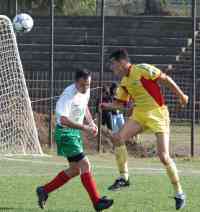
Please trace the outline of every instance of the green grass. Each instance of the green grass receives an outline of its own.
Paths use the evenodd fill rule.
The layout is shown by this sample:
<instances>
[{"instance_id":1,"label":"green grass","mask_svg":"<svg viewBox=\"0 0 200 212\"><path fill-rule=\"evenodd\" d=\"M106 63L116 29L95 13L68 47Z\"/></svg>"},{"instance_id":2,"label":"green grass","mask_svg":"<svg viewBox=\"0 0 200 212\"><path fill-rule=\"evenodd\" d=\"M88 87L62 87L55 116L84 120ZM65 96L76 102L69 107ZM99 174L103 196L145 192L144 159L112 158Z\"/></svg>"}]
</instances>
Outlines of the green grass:
<instances>
[{"instance_id":1,"label":"green grass","mask_svg":"<svg viewBox=\"0 0 200 212\"><path fill-rule=\"evenodd\" d=\"M157 159L138 159L130 158L129 165L132 184L130 188L117 192L111 192L107 191L107 187L111 184L117 175L114 158L113 155L105 154L106 155L90 156L95 176L99 189L102 194L113 198L115 203L111 209L107 210L109 212L171 212L176 211L174 208L174 200L169 197L173 197L173 190L162 166ZM64 160L56 157L44 158L22 158L18 157L17 160L10 160L2 158L0 161L1 172L0 170L0 212L37 212L41 211L37 206L36 201L35 188L39 185L46 183L60 171L68 166ZM46 212L94 212L88 197L80 182L79 176L60 189L51 194L47 204ZM187 159L179 159L177 162L180 172L183 186L187 195L187 207L181 211L194 212L199 212L200 204L199 198L200 194L200 188L199 177L200 179L199 159L191 160Z\"/></svg>"}]
</instances>

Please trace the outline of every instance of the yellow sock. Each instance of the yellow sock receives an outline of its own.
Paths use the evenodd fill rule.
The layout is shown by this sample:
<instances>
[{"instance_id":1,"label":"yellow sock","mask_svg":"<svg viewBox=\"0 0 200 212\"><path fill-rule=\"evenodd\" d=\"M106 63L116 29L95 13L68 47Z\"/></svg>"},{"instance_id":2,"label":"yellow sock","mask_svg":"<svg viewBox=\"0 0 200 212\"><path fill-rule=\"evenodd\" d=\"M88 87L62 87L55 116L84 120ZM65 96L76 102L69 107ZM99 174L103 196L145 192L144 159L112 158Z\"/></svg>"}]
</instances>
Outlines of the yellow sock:
<instances>
[{"instance_id":1,"label":"yellow sock","mask_svg":"<svg viewBox=\"0 0 200 212\"><path fill-rule=\"evenodd\" d=\"M170 160L170 162L167 166L166 164L166 170L169 177L176 193L183 193L183 192L180 182L177 169L175 164L173 160Z\"/></svg>"},{"instance_id":2,"label":"yellow sock","mask_svg":"<svg viewBox=\"0 0 200 212\"><path fill-rule=\"evenodd\" d=\"M122 177L126 180L128 180L129 176L128 171L128 161L127 163L128 158L128 154L127 150L126 145L120 145L122 146L115 147L115 155L118 169L121 176Z\"/></svg>"}]
</instances>

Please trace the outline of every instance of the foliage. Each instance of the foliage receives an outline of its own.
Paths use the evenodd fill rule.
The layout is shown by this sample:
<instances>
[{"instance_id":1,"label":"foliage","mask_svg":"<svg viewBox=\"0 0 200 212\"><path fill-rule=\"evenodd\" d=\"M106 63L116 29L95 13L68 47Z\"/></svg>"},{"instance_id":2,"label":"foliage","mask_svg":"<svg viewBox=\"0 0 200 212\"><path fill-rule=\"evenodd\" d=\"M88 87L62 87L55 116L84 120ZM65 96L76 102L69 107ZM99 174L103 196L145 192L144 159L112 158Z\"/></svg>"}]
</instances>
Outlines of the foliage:
<instances>
[{"instance_id":1,"label":"foliage","mask_svg":"<svg viewBox=\"0 0 200 212\"><path fill-rule=\"evenodd\" d=\"M78 16L86 15L90 16L92 15L96 15L96 0L54 0L55 6L55 14L58 15ZM42 15L48 15L48 10L50 3L50 1L48 0L32 0L32 6L35 10L35 14Z\"/></svg>"},{"instance_id":2,"label":"foliage","mask_svg":"<svg viewBox=\"0 0 200 212\"><path fill-rule=\"evenodd\" d=\"M145 14L150 15L169 15L169 11L167 10L167 6L168 4L166 0L146 0L145 9Z\"/></svg>"},{"instance_id":3,"label":"foliage","mask_svg":"<svg viewBox=\"0 0 200 212\"><path fill-rule=\"evenodd\" d=\"M191 6L190 8L191 0L176 0L178 6L176 6L167 0L145 0L145 10L144 15L157 15L164 16L162 15L177 16L186 16L191 15ZM91 16L96 15L97 8L100 4L101 0L54 0L55 4L55 15L80 16L85 15ZM32 10L35 15L49 15L49 6L50 0L31 0L33 1L25 0L18 0L18 4L19 8L31 8L31 1L32 3ZM125 13L124 15L130 15L129 13L132 12L129 7L129 11L126 6L132 4L130 2L137 5L136 3L142 0L136 0L132 1L128 0L116 0L116 2L119 2L121 6L120 7ZM108 3L110 1L110 7L114 7L113 3L111 3L115 1L107 0L104 1ZM117 10L120 8L115 8Z\"/></svg>"},{"instance_id":4,"label":"foliage","mask_svg":"<svg viewBox=\"0 0 200 212\"><path fill-rule=\"evenodd\" d=\"M56 8L55 8L58 15L73 15L71 16L80 15L95 15L96 11L96 1L94 0L57 0L56 3Z\"/></svg>"},{"instance_id":5,"label":"foliage","mask_svg":"<svg viewBox=\"0 0 200 212\"><path fill-rule=\"evenodd\" d=\"M186 0L182 0L181 5L182 9L181 7L181 14L180 15L184 16L188 16L189 15L188 12L188 1Z\"/></svg>"}]
</instances>

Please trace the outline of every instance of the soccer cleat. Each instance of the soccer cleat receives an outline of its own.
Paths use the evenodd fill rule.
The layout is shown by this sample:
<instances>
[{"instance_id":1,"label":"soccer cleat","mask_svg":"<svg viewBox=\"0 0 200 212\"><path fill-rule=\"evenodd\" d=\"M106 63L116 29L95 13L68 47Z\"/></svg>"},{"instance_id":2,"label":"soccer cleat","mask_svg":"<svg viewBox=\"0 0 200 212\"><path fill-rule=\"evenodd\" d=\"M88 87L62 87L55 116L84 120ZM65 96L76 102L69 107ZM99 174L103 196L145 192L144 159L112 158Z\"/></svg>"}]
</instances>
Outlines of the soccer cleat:
<instances>
[{"instance_id":1,"label":"soccer cleat","mask_svg":"<svg viewBox=\"0 0 200 212\"><path fill-rule=\"evenodd\" d=\"M99 201L94 207L96 211L97 212L99 212L106 209L110 208L113 204L114 203L113 199L107 199L107 197L105 196L101 198L100 197Z\"/></svg>"},{"instance_id":2,"label":"soccer cleat","mask_svg":"<svg viewBox=\"0 0 200 212\"><path fill-rule=\"evenodd\" d=\"M126 180L123 178L120 178L116 179L114 183L110 186L109 185L108 190L110 190L115 191L120 189L126 187L130 186L130 181L128 180L130 179Z\"/></svg>"},{"instance_id":3,"label":"soccer cleat","mask_svg":"<svg viewBox=\"0 0 200 212\"><path fill-rule=\"evenodd\" d=\"M177 194L174 199L175 199L176 210L178 210L184 208L186 204L186 199L185 194Z\"/></svg>"},{"instance_id":4,"label":"soccer cleat","mask_svg":"<svg viewBox=\"0 0 200 212\"><path fill-rule=\"evenodd\" d=\"M43 187L39 187L36 189L36 193L38 197L38 204L41 209L44 209L45 205L46 202L48 198L48 194L45 192Z\"/></svg>"}]
</instances>

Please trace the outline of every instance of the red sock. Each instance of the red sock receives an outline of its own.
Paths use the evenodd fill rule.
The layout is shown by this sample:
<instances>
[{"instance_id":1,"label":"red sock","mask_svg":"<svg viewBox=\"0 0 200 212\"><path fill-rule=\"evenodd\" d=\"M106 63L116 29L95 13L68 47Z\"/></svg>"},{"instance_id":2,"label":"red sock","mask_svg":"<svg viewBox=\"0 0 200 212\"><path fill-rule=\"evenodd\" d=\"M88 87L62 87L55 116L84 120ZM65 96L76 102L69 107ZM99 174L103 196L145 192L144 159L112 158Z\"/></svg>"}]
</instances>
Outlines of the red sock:
<instances>
[{"instance_id":1,"label":"red sock","mask_svg":"<svg viewBox=\"0 0 200 212\"><path fill-rule=\"evenodd\" d=\"M99 192L97 190L96 183L92 176L90 172L86 172L86 173L81 174L81 179L82 183L87 191L89 195L91 200L93 203L93 205L96 205L98 202L100 198Z\"/></svg>"},{"instance_id":2,"label":"red sock","mask_svg":"<svg viewBox=\"0 0 200 212\"><path fill-rule=\"evenodd\" d=\"M44 191L48 193L49 193L55 190L63 185L72 178L70 177L63 171L61 171L53 180L48 183L49 184L44 185Z\"/></svg>"}]
</instances>

